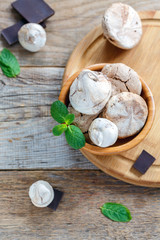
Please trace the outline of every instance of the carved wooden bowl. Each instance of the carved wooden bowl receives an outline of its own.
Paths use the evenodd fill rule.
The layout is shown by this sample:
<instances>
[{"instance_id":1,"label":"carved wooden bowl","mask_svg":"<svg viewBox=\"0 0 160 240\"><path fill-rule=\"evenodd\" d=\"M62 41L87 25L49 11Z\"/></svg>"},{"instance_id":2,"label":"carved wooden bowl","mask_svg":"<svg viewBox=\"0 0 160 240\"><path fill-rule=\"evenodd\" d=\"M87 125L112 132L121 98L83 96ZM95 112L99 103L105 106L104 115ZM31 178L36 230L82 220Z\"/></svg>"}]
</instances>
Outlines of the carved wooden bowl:
<instances>
[{"instance_id":1,"label":"carved wooden bowl","mask_svg":"<svg viewBox=\"0 0 160 240\"><path fill-rule=\"evenodd\" d=\"M140 76L140 78L142 85L142 92L141 96L143 97L147 104L148 108L148 117L144 126L140 132L134 136L123 139L118 139L116 143L113 145L109 147L105 148L103 148L87 143L85 145L82 149L94 154L99 155L115 154L126 151L134 147L141 142L145 138L152 126L155 114L155 105L152 93L148 86L142 78ZM62 89L60 93L59 100L68 105L69 97L69 90L72 83L82 70L81 70L72 75L66 82ZM94 71L101 71L103 67L104 67L106 63L101 63L99 64L95 64L88 67L87 68Z\"/></svg>"}]
</instances>

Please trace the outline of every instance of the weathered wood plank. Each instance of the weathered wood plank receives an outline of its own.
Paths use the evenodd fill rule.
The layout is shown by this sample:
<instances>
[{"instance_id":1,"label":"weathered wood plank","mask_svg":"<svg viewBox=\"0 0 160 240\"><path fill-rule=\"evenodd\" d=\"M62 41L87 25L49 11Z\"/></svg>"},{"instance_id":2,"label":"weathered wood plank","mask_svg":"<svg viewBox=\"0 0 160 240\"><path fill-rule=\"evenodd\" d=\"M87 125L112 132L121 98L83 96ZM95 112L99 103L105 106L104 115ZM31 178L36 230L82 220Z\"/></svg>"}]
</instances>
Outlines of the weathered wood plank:
<instances>
[{"instance_id":1,"label":"weathered wood plank","mask_svg":"<svg viewBox=\"0 0 160 240\"><path fill-rule=\"evenodd\" d=\"M66 240L80 239L85 240L138 240L142 239L153 240L158 240L160 232L160 193L159 189L152 189L133 186L114 179L99 171L31 171L27 172L23 171L17 172L1 172L0 177L0 207L1 211L0 224L0 240L19 240L52 239L57 240L61 239ZM37 208L32 205L28 196L28 189L31 184L40 179L50 182L57 189L64 191L64 196L56 212L48 208L41 209ZM132 220L128 223L119 223L113 222L103 216L100 212L99 207L107 201L123 203L130 209L132 216Z\"/></svg>"},{"instance_id":2,"label":"weathered wood plank","mask_svg":"<svg viewBox=\"0 0 160 240\"><path fill-rule=\"evenodd\" d=\"M49 5L55 9L56 14L51 18L47 22L47 43L44 49L37 53L30 53L21 48L19 44L17 44L10 48L13 52L18 58L22 66L65 66L70 54L79 41L93 28L101 23L102 16L105 10L114 0L99 0L101 1L93 0L80 0L76 1L64 0L45 0ZM0 18L0 30L13 24L19 19L19 15L11 8L10 4L14 0L6 0L0 2L1 17ZM155 10L160 9L160 0L155 0L151 1L151 0L140 1L136 0L124 0L123 2L131 5L137 10ZM8 47L1 37L0 44L0 48L4 47Z\"/></svg>"},{"instance_id":3,"label":"weathered wood plank","mask_svg":"<svg viewBox=\"0 0 160 240\"><path fill-rule=\"evenodd\" d=\"M62 68L22 68L20 76L14 79L10 79L0 74L0 152L0 169L11 169L48 168L69 168L73 169L80 168L95 168L80 152L72 149L68 146L63 135L59 137L54 137L51 130L56 123L50 116L50 107L53 101L57 100L61 86L61 81L64 69Z\"/></svg>"}]
</instances>

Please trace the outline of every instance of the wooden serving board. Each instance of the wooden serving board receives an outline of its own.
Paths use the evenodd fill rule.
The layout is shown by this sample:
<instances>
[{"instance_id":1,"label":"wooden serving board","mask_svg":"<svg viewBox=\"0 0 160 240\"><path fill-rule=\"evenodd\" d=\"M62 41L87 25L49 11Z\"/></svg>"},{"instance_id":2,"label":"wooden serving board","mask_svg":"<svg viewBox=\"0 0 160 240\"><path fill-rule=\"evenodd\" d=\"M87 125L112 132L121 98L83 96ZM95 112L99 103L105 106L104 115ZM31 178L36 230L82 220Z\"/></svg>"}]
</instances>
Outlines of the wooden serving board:
<instances>
[{"instance_id":1,"label":"wooden serving board","mask_svg":"<svg viewBox=\"0 0 160 240\"><path fill-rule=\"evenodd\" d=\"M63 85L71 75L77 71L87 66L97 63L114 63L121 62L133 68L148 84L153 94L156 107L156 116L152 128L146 138L139 145L128 151L117 155L100 156L89 153L84 150L81 151L87 159L88 159L99 168L106 173L112 176L132 184L151 187L160 187L160 106L159 108L160 102L160 11L151 11L147 12L140 12L140 16L142 20L143 28L143 35L139 44L134 48L130 50L121 50L112 45L105 39L104 39L101 26L98 26L86 35L80 42L74 50L67 64L63 79ZM143 175L132 168L133 164L143 150L144 149L154 156L157 159L147 172Z\"/></svg>"}]
</instances>

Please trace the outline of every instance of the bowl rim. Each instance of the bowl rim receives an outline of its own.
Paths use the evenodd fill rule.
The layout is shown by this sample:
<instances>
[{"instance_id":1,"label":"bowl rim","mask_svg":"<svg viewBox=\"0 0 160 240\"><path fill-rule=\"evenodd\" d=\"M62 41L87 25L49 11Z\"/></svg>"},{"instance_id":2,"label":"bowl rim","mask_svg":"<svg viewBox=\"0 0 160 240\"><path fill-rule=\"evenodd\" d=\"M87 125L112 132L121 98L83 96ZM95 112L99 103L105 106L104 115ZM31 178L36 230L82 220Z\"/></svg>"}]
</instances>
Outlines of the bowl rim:
<instances>
[{"instance_id":1,"label":"bowl rim","mask_svg":"<svg viewBox=\"0 0 160 240\"><path fill-rule=\"evenodd\" d=\"M148 116L145 124L141 131L131 140L128 142L118 146L114 146L114 145L109 147L103 148L93 145L90 144L86 142L84 147L79 150L85 150L96 155L104 155L115 154L130 150L132 148L139 144L147 135L149 132L152 126L154 120L155 114L155 104L152 92L151 91L147 84L140 75L139 77L140 78L142 85L142 89L146 91L143 91L148 93L145 100L147 104L148 108ZM90 65L78 71L71 76L67 80L62 87L59 97L59 100L66 104L65 102L66 94L68 94L71 85L74 80L79 74L82 70L87 69L89 69L93 71L101 71L102 69L107 63L100 63L96 64Z\"/></svg>"}]
</instances>

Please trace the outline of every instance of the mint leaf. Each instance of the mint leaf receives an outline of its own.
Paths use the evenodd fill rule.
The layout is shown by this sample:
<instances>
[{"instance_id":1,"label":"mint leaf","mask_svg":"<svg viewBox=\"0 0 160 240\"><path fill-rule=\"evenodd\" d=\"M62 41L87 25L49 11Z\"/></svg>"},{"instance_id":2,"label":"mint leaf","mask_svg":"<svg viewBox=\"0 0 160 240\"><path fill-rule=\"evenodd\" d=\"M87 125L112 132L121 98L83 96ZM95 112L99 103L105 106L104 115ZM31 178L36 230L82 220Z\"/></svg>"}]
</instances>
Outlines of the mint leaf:
<instances>
[{"instance_id":1,"label":"mint leaf","mask_svg":"<svg viewBox=\"0 0 160 240\"><path fill-rule=\"evenodd\" d=\"M56 125L53 129L52 131L55 136L60 136L63 132L67 130L67 128L66 124L59 124L61 125Z\"/></svg>"},{"instance_id":2,"label":"mint leaf","mask_svg":"<svg viewBox=\"0 0 160 240\"><path fill-rule=\"evenodd\" d=\"M73 114L68 114L65 118L65 122L68 126L69 125L74 121L75 115Z\"/></svg>"},{"instance_id":3,"label":"mint leaf","mask_svg":"<svg viewBox=\"0 0 160 240\"><path fill-rule=\"evenodd\" d=\"M101 208L101 211L103 215L114 221L121 222L128 222L132 219L129 209L127 208L123 205L117 203L113 203L107 202L109 203L105 203Z\"/></svg>"},{"instance_id":4,"label":"mint leaf","mask_svg":"<svg viewBox=\"0 0 160 240\"><path fill-rule=\"evenodd\" d=\"M51 106L51 116L59 123L63 123L65 122L65 118L67 114L68 116L68 110L65 104L58 100L59 101L55 101Z\"/></svg>"},{"instance_id":5,"label":"mint leaf","mask_svg":"<svg viewBox=\"0 0 160 240\"><path fill-rule=\"evenodd\" d=\"M4 48L1 52L0 57L0 66L2 70L3 73L8 77L16 77L20 72L20 67L18 62L16 58L8 49Z\"/></svg>"},{"instance_id":6,"label":"mint leaf","mask_svg":"<svg viewBox=\"0 0 160 240\"><path fill-rule=\"evenodd\" d=\"M69 114L68 111L67 107L60 101L56 101L52 104L51 109L51 114L54 119L58 122L61 123L67 123L65 124L58 125L53 128L53 133L55 136L59 136L60 135L65 131L65 133L66 139L69 145L75 149L79 149L85 146L85 138L83 134L79 128L73 125L70 125L74 120L75 117L74 114ZM69 125L68 127L66 126Z\"/></svg>"},{"instance_id":7,"label":"mint leaf","mask_svg":"<svg viewBox=\"0 0 160 240\"><path fill-rule=\"evenodd\" d=\"M69 145L75 149L79 149L83 147L84 147L85 143L85 138L83 134L79 128L73 125L70 125L65 132L65 136L67 141Z\"/></svg>"}]
</instances>

